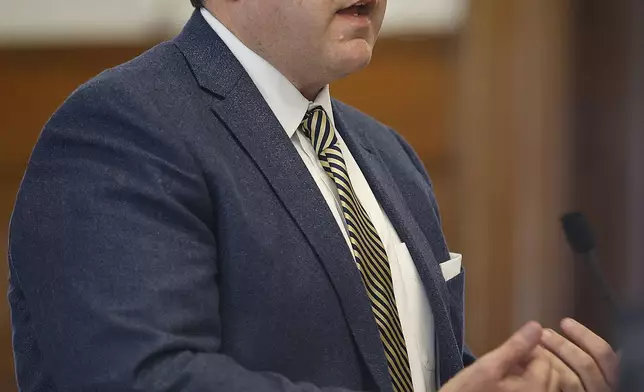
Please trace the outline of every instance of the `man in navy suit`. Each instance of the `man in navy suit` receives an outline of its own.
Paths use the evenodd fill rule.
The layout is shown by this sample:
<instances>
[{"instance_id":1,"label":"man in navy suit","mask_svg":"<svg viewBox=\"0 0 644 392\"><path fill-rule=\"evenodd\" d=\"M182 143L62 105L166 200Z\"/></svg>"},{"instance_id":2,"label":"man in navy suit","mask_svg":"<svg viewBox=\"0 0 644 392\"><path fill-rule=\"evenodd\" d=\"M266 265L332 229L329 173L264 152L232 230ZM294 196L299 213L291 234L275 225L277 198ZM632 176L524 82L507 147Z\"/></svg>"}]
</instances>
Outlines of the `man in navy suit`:
<instances>
[{"instance_id":1,"label":"man in navy suit","mask_svg":"<svg viewBox=\"0 0 644 392\"><path fill-rule=\"evenodd\" d=\"M527 325L500 348L476 361L463 342L463 274L460 255L450 253L443 237L431 181L411 147L391 129L352 108L330 98L328 84L367 65L384 16L386 0L210 0L205 4L193 1L197 9L180 35L127 63L107 71L80 87L49 120L34 150L17 199L10 232L10 291L17 376L21 391L435 391L517 391L576 390L603 391L611 387L615 353L597 336L575 324L566 331L578 345L533 323Z\"/></svg>"}]
</instances>

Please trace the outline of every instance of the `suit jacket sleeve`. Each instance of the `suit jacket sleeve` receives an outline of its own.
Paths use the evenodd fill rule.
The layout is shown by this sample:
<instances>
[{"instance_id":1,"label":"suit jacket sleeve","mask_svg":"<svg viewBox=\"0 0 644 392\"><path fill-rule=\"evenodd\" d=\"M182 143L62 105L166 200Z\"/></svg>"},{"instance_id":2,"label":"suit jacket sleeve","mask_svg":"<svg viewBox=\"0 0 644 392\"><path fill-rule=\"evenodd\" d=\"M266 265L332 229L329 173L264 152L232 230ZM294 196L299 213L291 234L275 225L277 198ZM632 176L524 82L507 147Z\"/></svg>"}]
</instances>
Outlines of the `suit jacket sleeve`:
<instances>
[{"instance_id":1,"label":"suit jacket sleeve","mask_svg":"<svg viewBox=\"0 0 644 392\"><path fill-rule=\"evenodd\" d=\"M218 352L222 344L218 306L217 244L213 228L218 214L212 208L199 168L181 138L158 121L161 109L140 104L140 98L126 87L102 82L99 78L72 95L46 126L34 151L19 194L12 222L10 248L12 290L24 296L44 364L59 391L231 391L321 391L315 385L295 383L278 374L252 372ZM338 387L323 391L342 391Z\"/></svg>"},{"instance_id":2,"label":"suit jacket sleeve","mask_svg":"<svg viewBox=\"0 0 644 392\"><path fill-rule=\"evenodd\" d=\"M434 189L430 178L422 162L418 156L408 142L397 133L392 130L392 131L399 141L416 168L421 174L425 179L431 188ZM463 362L466 367L472 364L476 359L475 355L474 355L466 344L464 344L463 355ZM440 223L440 214L438 206L435 201L433 197L430 201L437 217L438 217Z\"/></svg>"}]
</instances>

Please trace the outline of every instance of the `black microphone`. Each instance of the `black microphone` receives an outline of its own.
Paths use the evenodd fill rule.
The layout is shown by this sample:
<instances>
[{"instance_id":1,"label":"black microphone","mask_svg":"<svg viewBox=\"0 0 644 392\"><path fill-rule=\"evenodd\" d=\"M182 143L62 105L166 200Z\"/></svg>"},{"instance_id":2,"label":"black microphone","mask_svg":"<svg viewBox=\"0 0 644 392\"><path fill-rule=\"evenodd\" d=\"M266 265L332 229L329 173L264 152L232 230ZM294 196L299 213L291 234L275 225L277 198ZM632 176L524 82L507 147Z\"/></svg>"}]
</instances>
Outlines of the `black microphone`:
<instances>
[{"instance_id":1,"label":"black microphone","mask_svg":"<svg viewBox=\"0 0 644 392\"><path fill-rule=\"evenodd\" d=\"M596 241L589 224L584 215L578 212L573 212L565 215L561 218L561 222L568 241L571 247L574 251L588 266L596 283L601 291L616 320L622 319L622 311L616 300L610 287L605 278L600 266L596 248Z\"/></svg>"}]
</instances>

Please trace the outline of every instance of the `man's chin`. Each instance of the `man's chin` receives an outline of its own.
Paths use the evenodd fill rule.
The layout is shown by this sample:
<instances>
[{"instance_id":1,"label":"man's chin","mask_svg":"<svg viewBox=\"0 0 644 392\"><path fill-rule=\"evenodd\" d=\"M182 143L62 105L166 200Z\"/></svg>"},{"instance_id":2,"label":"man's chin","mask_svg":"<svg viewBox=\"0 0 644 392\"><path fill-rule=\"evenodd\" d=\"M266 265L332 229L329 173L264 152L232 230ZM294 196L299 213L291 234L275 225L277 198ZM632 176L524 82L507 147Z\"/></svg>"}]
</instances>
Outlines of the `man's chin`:
<instances>
[{"instance_id":1,"label":"man's chin","mask_svg":"<svg viewBox=\"0 0 644 392\"><path fill-rule=\"evenodd\" d=\"M359 71L365 68L370 63L372 56L372 46L364 40L359 40L363 42L352 42L351 46L345 49L338 61L339 68L341 68L343 74L348 75ZM357 39L352 41L358 41Z\"/></svg>"}]
</instances>

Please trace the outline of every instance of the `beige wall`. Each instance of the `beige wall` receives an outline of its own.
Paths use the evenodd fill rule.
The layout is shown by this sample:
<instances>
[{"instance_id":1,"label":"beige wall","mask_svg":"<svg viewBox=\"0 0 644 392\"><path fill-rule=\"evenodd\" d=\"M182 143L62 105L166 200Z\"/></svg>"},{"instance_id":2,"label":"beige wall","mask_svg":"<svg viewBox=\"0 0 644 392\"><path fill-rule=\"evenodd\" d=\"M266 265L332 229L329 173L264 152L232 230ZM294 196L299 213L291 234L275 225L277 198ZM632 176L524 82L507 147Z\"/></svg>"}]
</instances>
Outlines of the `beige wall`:
<instances>
[{"instance_id":1,"label":"beige wall","mask_svg":"<svg viewBox=\"0 0 644 392\"><path fill-rule=\"evenodd\" d=\"M67 46L82 44L97 44L132 43L145 44L159 36L168 37L172 36L180 30L193 10L189 0L121 0L99 1L73 0L38 0L22 1L0 0L0 44L12 46L50 44ZM383 29L383 36L390 36L404 34L434 34L454 31L460 26L467 7L467 0L406 0L389 2Z\"/></svg>"}]
</instances>

